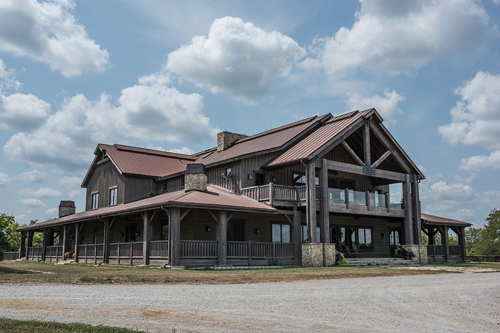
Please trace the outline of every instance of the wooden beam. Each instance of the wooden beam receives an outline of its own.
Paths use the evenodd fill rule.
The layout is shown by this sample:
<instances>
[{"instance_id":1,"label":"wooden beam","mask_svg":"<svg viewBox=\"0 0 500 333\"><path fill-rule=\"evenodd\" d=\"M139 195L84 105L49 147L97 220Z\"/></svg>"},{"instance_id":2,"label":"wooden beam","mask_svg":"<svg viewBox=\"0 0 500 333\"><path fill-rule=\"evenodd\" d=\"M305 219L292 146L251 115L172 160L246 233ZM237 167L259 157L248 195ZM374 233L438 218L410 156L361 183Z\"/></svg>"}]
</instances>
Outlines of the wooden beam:
<instances>
[{"instance_id":1,"label":"wooden beam","mask_svg":"<svg viewBox=\"0 0 500 333\"><path fill-rule=\"evenodd\" d=\"M326 164L328 169L333 170L356 174L364 175L363 168L362 166L339 162L334 161L326 160ZM405 174L390 171L375 169L375 177L380 178L394 180L400 182L405 182Z\"/></svg>"},{"instance_id":2,"label":"wooden beam","mask_svg":"<svg viewBox=\"0 0 500 333\"><path fill-rule=\"evenodd\" d=\"M315 162L313 159L309 164L307 170L307 179L308 195L307 193L309 199L307 203L308 207L308 217L309 215L308 224L308 234L310 243L315 243L318 241L316 236L317 232L316 233L317 224L316 213L317 215L316 208L316 195L315 172Z\"/></svg>"},{"instance_id":3,"label":"wooden beam","mask_svg":"<svg viewBox=\"0 0 500 333\"><path fill-rule=\"evenodd\" d=\"M180 217L179 223L180 222L181 222L191 210L191 208L187 209Z\"/></svg>"},{"instance_id":4,"label":"wooden beam","mask_svg":"<svg viewBox=\"0 0 500 333\"><path fill-rule=\"evenodd\" d=\"M292 220L288 215L283 215L292 228L294 227Z\"/></svg>"},{"instance_id":5,"label":"wooden beam","mask_svg":"<svg viewBox=\"0 0 500 333\"><path fill-rule=\"evenodd\" d=\"M325 158L322 162L322 167L320 171L320 178L319 176L321 189L320 207L321 205L320 214L320 224L321 230L320 234L321 242L326 243L330 243L330 236L329 223L330 225L329 216L329 206L328 183L328 171L327 167L325 163Z\"/></svg>"},{"instance_id":6,"label":"wooden beam","mask_svg":"<svg viewBox=\"0 0 500 333\"><path fill-rule=\"evenodd\" d=\"M207 211L216 222L217 223L219 223L219 219L217 217L211 210L207 210Z\"/></svg>"},{"instance_id":7,"label":"wooden beam","mask_svg":"<svg viewBox=\"0 0 500 333\"><path fill-rule=\"evenodd\" d=\"M170 262L171 266L179 266L180 260L181 251L180 232L180 208L176 207L173 207L170 209L171 213L171 224L172 222L171 231L172 235L171 236L171 243L172 241L171 247L172 253L168 255L171 256Z\"/></svg>"},{"instance_id":8,"label":"wooden beam","mask_svg":"<svg viewBox=\"0 0 500 333\"><path fill-rule=\"evenodd\" d=\"M218 243L218 265L227 265L227 211L219 211L219 219L220 223L217 224L216 229L216 235Z\"/></svg>"},{"instance_id":9,"label":"wooden beam","mask_svg":"<svg viewBox=\"0 0 500 333\"><path fill-rule=\"evenodd\" d=\"M380 125L373 123L372 121L370 124L370 128L371 130L387 149L388 149L392 146L392 142L387 138L387 135ZM409 166L400 155L399 152L395 151L393 155L398 163L406 173L410 171L410 167Z\"/></svg>"},{"instance_id":10,"label":"wooden beam","mask_svg":"<svg viewBox=\"0 0 500 333\"><path fill-rule=\"evenodd\" d=\"M353 158L355 162L362 166L365 166L365 164L354 151L345 141L346 140L342 140L341 143L348 154Z\"/></svg>"},{"instance_id":11,"label":"wooden beam","mask_svg":"<svg viewBox=\"0 0 500 333\"><path fill-rule=\"evenodd\" d=\"M232 212L228 214L227 217L226 222L229 222L232 218L234 216L234 212Z\"/></svg>"},{"instance_id":12,"label":"wooden beam","mask_svg":"<svg viewBox=\"0 0 500 333\"><path fill-rule=\"evenodd\" d=\"M387 151L381 156L372 164L372 168L376 168L389 156L393 153L393 149L392 148Z\"/></svg>"},{"instance_id":13,"label":"wooden beam","mask_svg":"<svg viewBox=\"0 0 500 333\"><path fill-rule=\"evenodd\" d=\"M153 221L158 215L160 211L161 210L157 209L155 210L154 210L149 220L149 224L151 225Z\"/></svg>"},{"instance_id":14,"label":"wooden beam","mask_svg":"<svg viewBox=\"0 0 500 333\"><path fill-rule=\"evenodd\" d=\"M371 166L371 153L370 148L371 150L370 139L370 120L366 118L364 126L365 124L363 135L363 140L364 160L364 164L367 166Z\"/></svg>"},{"instance_id":15,"label":"wooden beam","mask_svg":"<svg viewBox=\"0 0 500 333\"><path fill-rule=\"evenodd\" d=\"M301 212L294 208L293 223L294 226L292 234L293 234L294 249L295 265L300 265L301 263L301 255L302 251L301 246Z\"/></svg>"},{"instance_id":16,"label":"wooden beam","mask_svg":"<svg viewBox=\"0 0 500 333\"><path fill-rule=\"evenodd\" d=\"M405 244L409 245L414 244L414 235L412 213L411 191L410 174L405 174L405 180L403 188L403 195L405 214L404 224Z\"/></svg>"}]
</instances>

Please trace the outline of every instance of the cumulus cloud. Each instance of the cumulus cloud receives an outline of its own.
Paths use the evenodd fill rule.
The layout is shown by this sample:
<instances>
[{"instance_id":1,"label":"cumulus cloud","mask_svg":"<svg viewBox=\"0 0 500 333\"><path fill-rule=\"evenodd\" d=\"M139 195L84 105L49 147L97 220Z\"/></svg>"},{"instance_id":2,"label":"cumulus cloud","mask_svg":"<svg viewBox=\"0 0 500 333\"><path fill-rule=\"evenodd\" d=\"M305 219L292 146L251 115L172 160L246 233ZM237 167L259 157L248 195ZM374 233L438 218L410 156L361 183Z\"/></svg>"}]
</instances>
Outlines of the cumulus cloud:
<instances>
[{"instance_id":1,"label":"cumulus cloud","mask_svg":"<svg viewBox=\"0 0 500 333\"><path fill-rule=\"evenodd\" d=\"M476 172L500 169L500 150L495 150L489 156L483 155L474 156L467 158L463 158L460 165L458 169L464 171L472 171L470 172L476 171Z\"/></svg>"},{"instance_id":2,"label":"cumulus cloud","mask_svg":"<svg viewBox=\"0 0 500 333\"><path fill-rule=\"evenodd\" d=\"M350 29L342 26L333 37L317 39L308 52L316 57L307 58L303 66L324 68L331 77L341 77L349 72L360 70L369 70L381 75L395 75L414 72L428 63L431 59L450 52L464 52L474 49L485 38L489 19L488 15L478 2L471 0L445 0L441 1L427 0L390 1L382 0L360 0L361 8L355 15L355 23Z\"/></svg>"},{"instance_id":3,"label":"cumulus cloud","mask_svg":"<svg viewBox=\"0 0 500 333\"><path fill-rule=\"evenodd\" d=\"M53 217L58 217L59 210L56 206L56 208L51 208L46 210L45 215L45 216L50 218Z\"/></svg>"},{"instance_id":4,"label":"cumulus cloud","mask_svg":"<svg viewBox=\"0 0 500 333\"><path fill-rule=\"evenodd\" d=\"M0 187L2 187L8 185L10 183L10 179L8 175L4 173L0 172Z\"/></svg>"},{"instance_id":5,"label":"cumulus cloud","mask_svg":"<svg viewBox=\"0 0 500 333\"><path fill-rule=\"evenodd\" d=\"M73 176L65 176L61 178L59 182L59 187L67 189L72 189L80 186L82 182L82 178L81 177Z\"/></svg>"},{"instance_id":6,"label":"cumulus cloud","mask_svg":"<svg viewBox=\"0 0 500 333\"><path fill-rule=\"evenodd\" d=\"M7 70L6 66L2 59L0 59L0 91L5 88L8 89L12 88L16 90L17 90L21 87L21 83L19 81L15 80L15 71L16 70L12 69Z\"/></svg>"},{"instance_id":7,"label":"cumulus cloud","mask_svg":"<svg viewBox=\"0 0 500 333\"><path fill-rule=\"evenodd\" d=\"M467 145L479 145L491 149L500 149L500 75L493 75L487 72L479 71L474 78L455 90L455 94L459 95L462 98L450 112L452 119L451 123L437 128L444 140L452 144L461 143Z\"/></svg>"},{"instance_id":8,"label":"cumulus cloud","mask_svg":"<svg viewBox=\"0 0 500 333\"><path fill-rule=\"evenodd\" d=\"M169 54L165 69L174 73L214 93L223 93L231 97L250 104L260 97L268 92L274 81L287 77L295 61L305 56L306 52L291 38L276 31L267 32L255 26L250 22L243 22L240 18L224 17L214 21L207 36L195 36L189 44L182 46Z\"/></svg>"},{"instance_id":9,"label":"cumulus cloud","mask_svg":"<svg viewBox=\"0 0 500 333\"><path fill-rule=\"evenodd\" d=\"M194 154L194 151L187 147L183 146L182 148L176 148L168 150L170 152L182 154L190 155Z\"/></svg>"},{"instance_id":10,"label":"cumulus cloud","mask_svg":"<svg viewBox=\"0 0 500 333\"><path fill-rule=\"evenodd\" d=\"M388 89L384 91L384 96L376 95L369 97L364 97L358 93L349 93L347 103L346 101L347 107L351 110L362 110L374 107L381 115L385 119L388 124L394 125L397 121L395 117L400 114L403 114L403 111L399 108L398 104L406 98L393 90L391 91Z\"/></svg>"},{"instance_id":11,"label":"cumulus cloud","mask_svg":"<svg viewBox=\"0 0 500 333\"><path fill-rule=\"evenodd\" d=\"M438 200L442 200L454 202L465 202L473 200L476 198L476 192L468 185L460 183L449 185L444 181L438 181L430 186L430 191L433 197Z\"/></svg>"},{"instance_id":12,"label":"cumulus cloud","mask_svg":"<svg viewBox=\"0 0 500 333\"><path fill-rule=\"evenodd\" d=\"M0 3L0 51L11 53L15 55L29 57L37 61L49 64L50 68L61 72L63 76L70 77L90 71L103 71L110 55L88 36L84 26L78 23L74 16L69 12L76 6L72 0L60 1L37 2L36 0L5 0Z\"/></svg>"},{"instance_id":13,"label":"cumulus cloud","mask_svg":"<svg viewBox=\"0 0 500 333\"><path fill-rule=\"evenodd\" d=\"M44 207L47 205L38 199L34 198L27 198L25 199L20 199L21 203L29 207L37 208L40 207Z\"/></svg>"},{"instance_id":14,"label":"cumulus cloud","mask_svg":"<svg viewBox=\"0 0 500 333\"><path fill-rule=\"evenodd\" d=\"M72 199L74 199L80 197L81 193L81 191L79 190L72 190L69 194L69 198Z\"/></svg>"},{"instance_id":15,"label":"cumulus cloud","mask_svg":"<svg viewBox=\"0 0 500 333\"><path fill-rule=\"evenodd\" d=\"M192 143L215 137L217 130L211 126L209 119L203 113L203 97L198 94L183 94L176 89L165 85L166 77L162 75L153 75L139 79L140 84L122 90L117 106L111 104L109 95L102 94L99 99L92 101L80 94L66 100L57 112L50 115L42 126L29 133L20 132L12 136L3 148L5 154L9 159L23 162L35 166L51 165L59 168L72 170L86 168L91 160L96 144L111 138L127 142L131 140L181 142Z\"/></svg>"},{"instance_id":16,"label":"cumulus cloud","mask_svg":"<svg viewBox=\"0 0 500 333\"><path fill-rule=\"evenodd\" d=\"M35 184L39 184L44 183L47 177L47 174L39 171L35 169L35 170L28 172L21 173L18 177L21 181L33 183Z\"/></svg>"},{"instance_id":17,"label":"cumulus cloud","mask_svg":"<svg viewBox=\"0 0 500 333\"><path fill-rule=\"evenodd\" d=\"M45 188L40 188L36 190L32 190L31 188L23 189L19 191L18 192L19 195L28 196L32 196L46 198L56 198L61 197L61 192L57 190L52 188L44 187Z\"/></svg>"},{"instance_id":18,"label":"cumulus cloud","mask_svg":"<svg viewBox=\"0 0 500 333\"><path fill-rule=\"evenodd\" d=\"M9 96L0 95L0 127L7 129L22 131L28 131L38 127L46 120L50 113L50 104L43 101L31 94L26 94L16 93Z\"/></svg>"}]
</instances>

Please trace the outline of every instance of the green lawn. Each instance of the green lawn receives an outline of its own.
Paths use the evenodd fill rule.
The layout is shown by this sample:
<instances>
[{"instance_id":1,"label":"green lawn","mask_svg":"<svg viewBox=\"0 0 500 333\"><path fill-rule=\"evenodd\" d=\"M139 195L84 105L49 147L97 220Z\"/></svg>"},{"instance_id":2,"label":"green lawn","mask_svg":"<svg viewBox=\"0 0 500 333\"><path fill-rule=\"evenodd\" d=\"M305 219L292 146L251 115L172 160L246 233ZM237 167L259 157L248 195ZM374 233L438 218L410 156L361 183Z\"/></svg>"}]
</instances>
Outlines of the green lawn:
<instances>
[{"instance_id":1,"label":"green lawn","mask_svg":"<svg viewBox=\"0 0 500 333\"><path fill-rule=\"evenodd\" d=\"M68 324L52 322L30 321L25 321L0 318L0 332L7 333L63 333L67 332L76 333L120 333L143 332L143 331L125 329L121 328L102 326L94 326L75 323Z\"/></svg>"}]
</instances>

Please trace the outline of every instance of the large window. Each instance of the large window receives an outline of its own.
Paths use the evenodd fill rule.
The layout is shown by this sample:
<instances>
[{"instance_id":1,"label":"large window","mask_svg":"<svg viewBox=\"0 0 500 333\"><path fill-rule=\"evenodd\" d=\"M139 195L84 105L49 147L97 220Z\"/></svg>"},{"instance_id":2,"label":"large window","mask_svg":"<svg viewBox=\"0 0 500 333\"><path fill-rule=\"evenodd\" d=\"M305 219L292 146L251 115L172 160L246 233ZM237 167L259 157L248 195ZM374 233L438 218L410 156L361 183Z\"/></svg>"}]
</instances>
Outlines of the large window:
<instances>
[{"instance_id":1,"label":"large window","mask_svg":"<svg viewBox=\"0 0 500 333\"><path fill-rule=\"evenodd\" d=\"M91 205L91 209L96 209L98 208L99 194L98 192L91 194L91 201L92 199Z\"/></svg>"},{"instance_id":2,"label":"large window","mask_svg":"<svg viewBox=\"0 0 500 333\"><path fill-rule=\"evenodd\" d=\"M109 206L117 205L117 187L116 187L109 189Z\"/></svg>"},{"instance_id":3,"label":"large window","mask_svg":"<svg viewBox=\"0 0 500 333\"><path fill-rule=\"evenodd\" d=\"M288 224L272 224L272 242L285 243L291 243L290 227Z\"/></svg>"},{"instance_id":4,"label":"large window","mask_svg":"<svg viewBox=\"0 0 500 333\"><path fill-rule=\"evenodd\" d=\"M373 248L372 228L345 227L331 227L330 230L331 242L337 244L341 251L349 250L369 250Z\"/></svg>"},{"instance_id":5,"label":"large window","mask_svg":"<svg viewBox=\"0 0 500 333\"><path fill-rule=\"evenodd\" d=\"M362 249L371 249L372 247L372 230L368 228L358 228L358 240L359 248Z\"/></svg>"}]
</instances>

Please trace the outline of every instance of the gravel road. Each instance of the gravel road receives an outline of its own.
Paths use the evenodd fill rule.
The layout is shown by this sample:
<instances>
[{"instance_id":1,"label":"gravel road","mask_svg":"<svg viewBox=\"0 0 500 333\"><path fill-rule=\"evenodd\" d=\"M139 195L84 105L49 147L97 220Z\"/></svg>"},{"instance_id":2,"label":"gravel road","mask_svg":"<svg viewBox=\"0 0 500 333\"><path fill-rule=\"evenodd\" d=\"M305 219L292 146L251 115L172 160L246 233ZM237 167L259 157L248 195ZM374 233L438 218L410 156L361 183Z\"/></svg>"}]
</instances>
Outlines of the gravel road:
<instances>
[{"instance_id":1,"label":"gravel road","mask_svg":"<svg viewBox=\"0 0 500 333\"><path fill-rule=\"evenodd\" d=\"M280 283L216 285L48 285L42 286L0 285L0 317L72 322L125 327L156 332L196 332L258 331L343 332L397 332L500 332L500 273L470 274L452 274L344 279Z\"/></svg>"}]
</instances>

